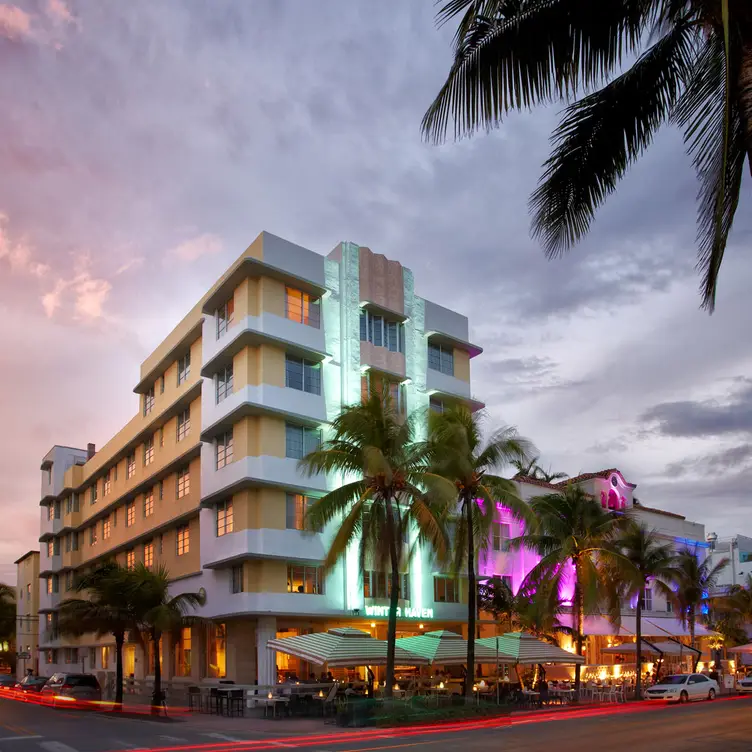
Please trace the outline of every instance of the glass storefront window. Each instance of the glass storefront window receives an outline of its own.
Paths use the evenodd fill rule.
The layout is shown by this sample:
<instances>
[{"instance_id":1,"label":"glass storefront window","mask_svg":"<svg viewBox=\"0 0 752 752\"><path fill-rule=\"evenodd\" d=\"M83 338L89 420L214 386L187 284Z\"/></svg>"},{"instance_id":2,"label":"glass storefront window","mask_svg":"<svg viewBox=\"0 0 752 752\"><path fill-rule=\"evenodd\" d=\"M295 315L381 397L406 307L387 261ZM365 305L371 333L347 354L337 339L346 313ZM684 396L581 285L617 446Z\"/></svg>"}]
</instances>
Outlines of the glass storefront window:
<instances>
[{"instance_id":1,"label":"glass storefront window","mask_svg":"<svg viewBox=\"0 0 752 752\"><path fill-rule=\"evenodd\" d=\"M176 676L185 677L189 677L191 673L192 637L190 627L184 627L181 631L180 639L175 646L175 668Z\"/></svg>"},{"instance_id":2,"label":"glass storefront window","mask_svg":"<svg viewBox=\"0 0 752 752\"><path fill-rule=\"evenodd\" d=\"M226 626L223 622L217 624L213 624L208 627L207 652L208 663L207 672L209 678L226 678Z\"/></svg>"}]
</instances>

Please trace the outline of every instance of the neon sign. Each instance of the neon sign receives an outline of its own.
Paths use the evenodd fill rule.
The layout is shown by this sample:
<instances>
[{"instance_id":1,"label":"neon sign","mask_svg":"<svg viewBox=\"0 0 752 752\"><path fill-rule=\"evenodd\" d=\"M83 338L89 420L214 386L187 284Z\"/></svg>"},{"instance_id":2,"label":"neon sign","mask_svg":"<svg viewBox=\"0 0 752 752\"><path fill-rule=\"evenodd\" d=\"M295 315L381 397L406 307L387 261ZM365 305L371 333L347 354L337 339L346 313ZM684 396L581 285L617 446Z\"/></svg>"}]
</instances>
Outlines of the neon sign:
<instances>
[{"instance_id":1,"label":"neon sign","mask_svg":"<svg viewBox=\"0 0 752 752\"><path fill-rule=\"evenodd\" d=\"M404 607L406 608L396 607L396 616L399 618L434 619L433 609L425 608L418 608ZM366 606L366 615L374 617L388 617L390 614L390 606Z\"/></svg>"}]
</instances>

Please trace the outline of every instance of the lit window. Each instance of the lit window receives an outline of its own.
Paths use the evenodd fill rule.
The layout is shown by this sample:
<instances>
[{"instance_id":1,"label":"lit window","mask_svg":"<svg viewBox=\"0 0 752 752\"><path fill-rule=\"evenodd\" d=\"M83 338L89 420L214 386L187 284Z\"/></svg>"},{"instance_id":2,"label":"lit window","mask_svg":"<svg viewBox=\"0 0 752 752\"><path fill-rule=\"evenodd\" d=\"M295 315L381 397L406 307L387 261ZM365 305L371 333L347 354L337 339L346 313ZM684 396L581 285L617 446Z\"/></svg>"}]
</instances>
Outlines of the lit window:
<instances>
[{"instance_id":1,"label":"lit window","mask_svg":"<svg viewBox=\"0 0 752 752\"><path fill-rule=\"evenodd\" d=\"M98 494L97 493L97 486L96 482L92 486L90 490L90 504L94 505L97 501Z\"/></svg>"},{"instance_id":2,"label":"lit window","mask_svg":"<svg viewBox=\"0 0 752 752\"><path fill-rule=\"evenodd\" d=\"M177 497L178 499L182 498L190 493L190 472L188 467L184 467L177 472Z\"/></svg>"},{"instance_id":3,"label":"lit window","mask_svg":"<svg viewBox=\"0 0 752 752\"><path fill-rule=\"evenodd\" d=\"M208 625L207 632L207 674L209 678L215 678L220 679L226 677L226 646L227 638L226 625L222 623Z\"/></svg>"},{"instance_id":4,"label":"lit window","mask_svg":"<svg viewBox=\"0 0 752 752\"><path fill-rule=\"evenodd\" d=\"M110 538L111 530L111 522L110 517L102 521L102 535L104 541Z\"/></svg>"},{"instance_id":5,"label":"lit window","mask_svg":"<svg viewBox=\"0 0 752 752\"><path fill-rule=\"evenodd\" d=\"M143 410L144 416L148 415L153 409L155 404L155 389L153 384L147 391L144 395Z\"/></svg>"},{"instance_id":6,"label":"lit window","mask_svg":"<svg viewBox=\"0 0 752 752\"><path fill-rule=\"evenodd\" d=\"M216 380L216 402L218 404L228 397L233 391L233 365L229 364L217 373Z\"/></svg>"},{"instance_id":7,"label":"lit window","mask_svg":"<svg viewBox=\"0 0 752 752\"><path fill-rule=\"evenodd\" d=\"M320 301L307 293L301 291L290 287L286 287L286 317L291 320L316 328L320 328Z\"/></svg>"},{"instance_id":8,"label":"lit window","mask_svg":"<svg viewBox=\"0 0 752 752\"><path fill-rule=\"evenodd\" d=\"M428 348L428 367L433 370L452 376L454 375L454 367L453 348L429 343Z\"/></svg>"},{"instance_id":9,"label":"lit window","mask_svg":"<svg viewBox=\"0 0 752 752\"><path fill-rule=\"evenodd\" d=\"M175 646L175 667L176 675L182 677L191 677L192 642L191 627L183 627L180 633L180 637Z\"/></svg>"},{"instance_id":10,"label":"lit window","mask_svg":"<svg viewBox=\"0 0 752 752\"><path fill-rule=\"evenodd\" d=\"M144 517L147 517L153 514L154 510L154 491L152 487L144 494Z\"/></svg>"},{"instance_id":11,"label":"lit window","mask_svg":"<svg viewBox=\"0 0 752 752\"><path fill-rule=\"evenodd\" d=\"M48 558L52 558L53 554L53 541L51 538L47 543L47 554Z\"/></svg>"},{"instance_id":12,"label":"lit window","mask_svg":"<svg viewBox=\"0 0 752 752\"><path fill-rule=\"evenodd\" d=\"M224 305L216 310L217 330L217 339L218 339L225 334L231 325L234 319L234 298L230 298Z\"/></svg>"},{"instance_id":13,"label":"lit window","mask_svg":"<svg viewBox=\"0 0 752 752\"><path fill-rule=\"evenodd\" d=\"M130 479L135 475L136 467L136 461L135 452L132 452L127 456L126 461L126 479Z\"/></svg>"},{"instance_id":14,"label":"lit window","mask_svg":"<svg viewBox=\"0 0 752 752\"><path fill-rule=\"evenodd\" d=\"M231 430L217 437L216 444L216 469L221 469L231 462L233 458L233 434Z\"/></svg>"},{"instance_id":15,"label":"lit window","mask_svg":"<svg viewBox=\"0 0 752 752\"><path fill-rule=\"evenodd\" d=\"M89 528L90 534L90 545L92 546L96 545L98 541L98 537L96 523Z\"/></svg>"},{"instance_id":16,"label":"lit window","mask_svg":"<svg viewBox=\"0 0 752 752\"><path fill-rule=\"evenodd\" d=\"M288 592L292 593L311 594L323 595L325 579L323 567L309 566L293 564L288 564Z\"/></svg>"},{"instance_id":17,"label":"lit window","mask_svg":"<svg viewBox=\"0 0 752 752\"><path fill-rule=\"evenodd\" d=\"M224 502L220 502L217 506L217 536L223 536L229 533L233 532L233 508L232 501L226 501Z\"/></svg>"},{"instance_id":18,"label":"lit window","mask_svg":"<svg viewBox=\"0 0 752 752\"><path fill-rule=\"evenodd\" d=\"M154 456L154 438L155 437L151 436L145 440L143 450L143 462L144 466L147 466L153 462Z\"/></svg>"},{"instance_id":19,"label":"lit window","mask_svg":"<svg viewBox=\"0 0 752 752\"><path fill-rule=\"evenodd\" d=\"M286 387L318 395L321 395L321 364L292 356L286 355Z\"/></svg>"},{"instance_id":20,"label":"lit window","mask_svg":"<svg viewBox=\"0 0 752 752\"><path fill-rule=\"evenodd\" d=\"M126 527L132 526L135 522L135 515L136 517L135 508L135 502L131 502L126 505Z\"/></svg>"},{"instance_id":21,"label":"lit window","mask_svg":"<svg viewBox=\"0 0 752 752\"><path fill-rule=\"evenodd\" d=\"M190 373L190 350L182 357L178 359L178 371L177 382L179 386L188 380Z\"/></svg>"},{"instance_id":22,"label":"lit window","mask_svg":"<svg viewBox=\"0 0 752 752\"><path fill-rule=\"evenodd\" d=\"M455 579L442 577L434 577L434 602L459 603L459 598L460 592L459 581Z\"/></svg>"},{"instance_id":23,"label":"lit window","mask_svg":"<svg viewBox=\"0 0 752 752\"><path fill-rule=\"evenodd\" d=\"M492 524L492 547L494 551L506 552L509 550L510 528L509 524L494 521Z\"/></svg>"},{"instance_id":24,"label":"lit window","mask_svg":"<svg viewBox=\"0 0 752 752\"><path fill-rule=\"evenodd\" d=\"M154 563L154 547L153 542L149 542L144 544L143 557L144 566L148 568L152 567Z\"/></svg>"},{"instance_id":25,"label":"lit window","mask_svg":"<svg viewBox=\"0 0 752 752\"><path fill-rule=\"evenodd\" d=\"M187 436L190 430L191 421L190 416L190 408L187 408L177 415L177 441L179 442Z\"/></svg>"},{"instance_id":26,"label":"lit window","mask_svg":"<svg viewBox=\"0 0 752 752\"><path fill-rule=\"evenodd\" d=\"M52 594L53 592L53 577L49 575L46 579L46 586L47 594Z\"/></svg>"},{"instance_id":27,"label":"lit window","mask_svg":"<svg viewBox=\"0 0 752 752\"><path fill-rule=\"evenodd\" d=\"M135 565L135 550L130 550L126 552L126 569L134 569Z\"/></svg>"},{"instance_id":28,"label":"lit window","mask_svg":"<svg viewBox=\"0 0 752 752\"><path fill-rule=\"evenodd\" d=\"M321 431L317 429L289 424L286 424L286 457L290 458L301 459L311 452L316 450L320 447L321 441Z\"/></svg>"},{"instance_id":29,"label":"lit window","mask_svg":"<svg viewBox=\"0 0 752 752\"><path fill-rule=\"evenodd\" d=\"M190 549L190 531L188 526L185 525L177 528L176 543L176 551L178 556L180 556L188 553Z\"/></svg>"},{"instance_id":30,"label":"lit window","mask_svg":"<svg viewBox=\"0 0 752 752\"><path fill-rule=\"evenodd\" d=\"M648 587L643 589L642 594L640 601L641 609L644 611L652 611L652 589Z\"/></svg>"},{"instance_id":31,"label":"lit window","mask_svg":"<svg viewBox=\"0 0 752 752\"><path fill-rule=\"evenodd\" d=\"M50 503L47 510L47 517L48 521L53 521L54 519L54 504Z\"/></svg>"},{"instance_id":32,"label":"lit window","mask_svg":"<svg viewBox=\"0 0 752 752\"><path fill-rule=\"evenodd\" d=\"M164 394L165 388L165 378L164 373L160 378L160 394Z\"/></svg>"},{"instance_id":33,"label":"lit window","mask_svg":"<svg viewBox=\"0 0 752 752\"><path fill-rule=\"evenodd\" d=\"M108 470L104 477L103 482L103 496L108 495L111 491L111 474L109 470Z\"/></svg>"},{"instance_id":34,"label":"lit window","mask_svg":"<svg viewBox=\"0 0 752 752\"><path fill-rule=\"evenodd\" d=\"M391 574L383 571L364 571L363 578L364 598L377 599L387 599L391 597ZM399 576L399 599L404 600L410 600L410 592L409 573L401 573Z\"/></svg>"},{"instance_id":35,"label":"lit window","mask_svg":"<svg viewBox=\"0 0 752 752\"><path fill-rule=\"evenodd\" d=\"M231 568L231 593L234 594L244 592L243 581L243 567L242 564L236 565Z\"/></svg>"},{"instance_id":36,"label":"lit window","mask_svg":"<svg viewBox=\"0 0 752 752\"><path fill-rule=\"evenodd\" d=\"M311 502L310 498L300 494L294 494L288 493L286 496L286 529L305 530L305 515L309 507Z\"/></svg>"}]
</instances>

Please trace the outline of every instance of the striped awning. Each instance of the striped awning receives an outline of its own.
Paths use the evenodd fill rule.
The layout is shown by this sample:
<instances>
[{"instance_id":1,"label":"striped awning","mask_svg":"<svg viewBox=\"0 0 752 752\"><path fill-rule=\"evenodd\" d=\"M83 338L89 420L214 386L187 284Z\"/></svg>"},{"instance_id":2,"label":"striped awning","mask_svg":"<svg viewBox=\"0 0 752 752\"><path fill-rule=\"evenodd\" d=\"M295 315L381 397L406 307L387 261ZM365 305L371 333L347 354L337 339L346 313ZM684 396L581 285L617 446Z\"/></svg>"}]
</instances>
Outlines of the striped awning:
<instances>
[{"instance_id":1,"label":"striped awning","mask_svg":"<svg viewBox=\"0 0 752 752\"><path fill-rule=\"evenodd\" d=\"M645 654L678 656L693 653L701 654L701 651L673 640L653 641L642 640L641 654ZM634 655L636 652L636 642L629 642L604 648L601 652L609 654L625 654Z\"/></svg>"},{"instance_id":2,"label":"striped awning","mask_svg":"<svg viewBox=\"0 0 752 752\"><path fill-rule=\"evenodd\" d=\"M539 639L530 634L522 632L511 632L498 637L482 638L476 642L493 651L498 646L499 652L511 656L511 662L525 664L548 663L568 664L585 663L585 658L569 652L559 647Z\"/></svg>"},{"instance_id":3,"label":"striped awning","mask_svg":"<svg viewBox=\"0 0 752 752\"><path fill-rule=\"evenodd\" d=\"M428 632L417 636L401 638L397 640L397 645L411 652L422 656L430 663L440 665L462 665L467 663L467 641L461 635L445 630ZM495 663L497 656L496 650L486 647L480 639L475 641L475 659L477 663ZM499 663L511 663L515 661L500 650L499 657Z\"/></svg>"},{"instance_id":4,"label":"striped awning","mask_svg":"<svg viewBox=\"0 0 752 752\"><path fill-rule=\"evenodd\" d=\"M367 632L351 628L336 628L325 632L268 640L267 645L268 649L283 653L319 665L327 664L330 668L352 666L375 665L385 665L387 656L387 641L372 638ZM397 646L395 650L395 664L406 666L426 665L428 660L401 647Z\"/></svg>"}]
</instances>

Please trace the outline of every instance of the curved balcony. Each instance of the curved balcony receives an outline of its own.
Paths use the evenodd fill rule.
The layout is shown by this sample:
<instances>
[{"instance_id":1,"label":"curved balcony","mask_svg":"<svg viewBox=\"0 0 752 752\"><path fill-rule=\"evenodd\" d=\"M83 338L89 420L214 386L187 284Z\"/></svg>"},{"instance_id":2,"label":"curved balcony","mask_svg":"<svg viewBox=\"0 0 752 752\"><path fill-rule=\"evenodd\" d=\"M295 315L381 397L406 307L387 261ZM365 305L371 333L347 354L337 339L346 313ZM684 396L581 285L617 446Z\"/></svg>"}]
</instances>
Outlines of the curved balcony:
<instances>
[{"instance_id":1,"label":"curved balcony","mask_svg":"<svg viewBox=\"0 0 752 752\"><path fill-rule=\"evenodd\" d=\"M260 456L248 456L237 459L219 470L215 470L206 463L202 462L201 486L203 506L243 488L251 486L277 487L302 493L318 492L325 493L329 485L325 476L317 475L309 477L297 467L298 460L290 458L264 455Z\"/></svg>"},{"instance_id":2,"label":"curved balcony","mask_svg":"<svg viewBox=\"0 0 752 752\"><path fill-rule=\"evenodd\" d=\"M202 426L201 439L206 442L226 430L230 429L234 423L249 415L270 414L282 417L294 418L296 422L313 425L320 425L327 422L325 396L312 394L294 389L263 384L258 386L248 385L234 392L218 404L208 398L202 406Z\"/></svg>"},{"instance_id":3,"label":"curved balcony","mask_svg":"<svg viewBox=\"0 0 752 752\"><path fill-rule=\"evenodd\" d=\"M441 396L441 395L468 402L472 411L476 411L486 406L482 402L475 400L471 397L470 383L456 377L445 374L433 369L428 368L426 378L426 392L431 395L435 394Z\"/></svg>"},{"instance_id":4,"label":"curved balcony","mask_svg":"<svg viewBox=\"0 0 752 752\"><path fill-rule=\"evenodd\" d=\"M202 567L213 568L224 566L231 562L248 558L268 558L302 562L320 562L325 558L326 550L321 534L295 530L266 528L241 530L218 537L214 535L206 536L201 541Z\"/></svg>"},{"instance_id":5,"label":"curved balcony","mask_svg":"<svg viewBox=\"0 0 752 752\"><path fill-rule=\"evenodd\" d=\"M284 348L286 352L316 361L320 361L327 357L325 346L325 337L323 329L315 328L269 313L263 313L259 316L248 316L238 321L219 339L208 337L203 339L203 364L200 374L205 377L211 376L221 368L231 363L234 356L244 348L261 344L272 344Z\"/></svg>"}]
</instances>

